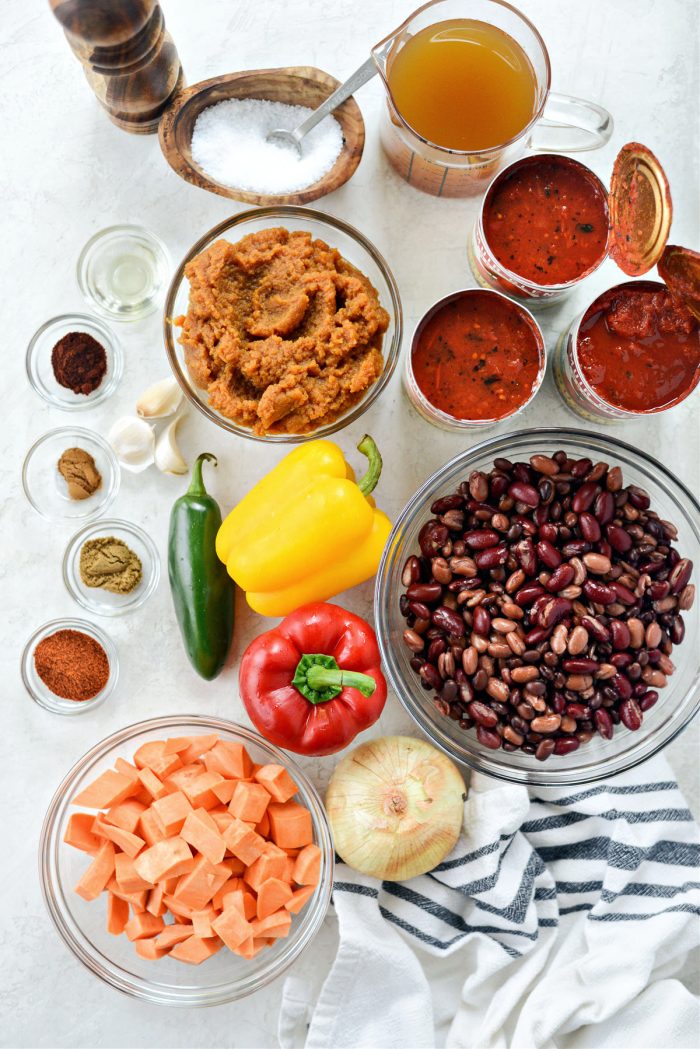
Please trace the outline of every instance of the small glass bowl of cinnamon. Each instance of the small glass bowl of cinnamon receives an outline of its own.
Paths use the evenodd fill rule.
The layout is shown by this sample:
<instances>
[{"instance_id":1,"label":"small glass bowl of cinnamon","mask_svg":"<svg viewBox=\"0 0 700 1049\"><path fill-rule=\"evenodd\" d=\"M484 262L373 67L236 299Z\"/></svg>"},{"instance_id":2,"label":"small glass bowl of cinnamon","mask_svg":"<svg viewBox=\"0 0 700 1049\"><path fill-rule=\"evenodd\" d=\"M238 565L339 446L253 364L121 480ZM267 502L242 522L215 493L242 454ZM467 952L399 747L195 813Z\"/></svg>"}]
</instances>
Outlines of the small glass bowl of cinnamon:
<instances>
[{"instance_id":1,"label":"small glass bowl of cinnamon","mask_svg":"<svg viewBox=\"0 0 700 1049\"><path fill-rule=\"evenodd\" d=\"M74 411L92 408L106 400L115 390L121 378L123 369L123 355L119 341L111 330L95 317L77 313L57 316L45 322L31 338L27 350L26 365L29 381L36 392L51 405L65 411Z\"/></svg>"},{"instance_id":2,"label":"small glass bowl of cinnamon","mask_svg":"<svg viewBox=\"0 0 700 1049\"><path fill-rule=\"evenodd\" d=\"M43 625L29 638L21 657L21 673L24 684L33 701L52 713L70 716L86 713L103 703L112 692L117 682L119 668L116 646L104 631L85 620L65 618L53 620Z\"/></svg>"},{"instance_id":3,"label":"small glass bowl of cinnamon","mask_svg":"<svg viewBox=\"0 0 700 1049\"><path fill-rule=\"evenodd\" d=\"M81 427L63 427L49 431L36 440L29 450L23 464L22 481L25 496L34 510L48 521L70 520L83 521L91 520L107 511L118 493L120 484L120 468L116 456L108 442L96 432ZM79 449L90 456L98 476L97 487L90 492L73 492L60 465L65 455Z\"/></svg>"}]
</instances>

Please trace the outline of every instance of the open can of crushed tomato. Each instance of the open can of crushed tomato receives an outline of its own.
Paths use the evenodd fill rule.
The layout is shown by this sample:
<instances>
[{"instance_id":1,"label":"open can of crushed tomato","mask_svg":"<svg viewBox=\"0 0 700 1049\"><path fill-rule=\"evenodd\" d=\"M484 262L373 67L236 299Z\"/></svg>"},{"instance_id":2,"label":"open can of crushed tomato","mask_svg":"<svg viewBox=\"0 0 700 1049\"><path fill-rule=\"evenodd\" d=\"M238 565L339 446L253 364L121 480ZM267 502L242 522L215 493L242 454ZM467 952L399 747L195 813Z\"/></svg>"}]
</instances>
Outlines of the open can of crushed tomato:
<instances>
[{"instance_id":1,"label":"open can of crushed tomato","mask_svg":"<svg viewBox=\"0 0 700 1049\"><path fill-rule=\"evenodd\" d=\"M566 405L584 418L599 422L614 422L664 411L683 401L700 382L700 309L695 311L690 300L682 301L672 293L672 287L658 281L639 280L620 284L599 295L561 337L554 356L554 377ZM670 248L666 251L694 255L686 249Z\"/></svg>"},{"instance_id":2,"label":"open can of crushed tomato","mask_svg":"<svg viewBox=\"0 0 700 1049\"><path fill-rule=\"evenodd\" d=\"M654 266L664 250L671 224L672 206L667 179L659 162L645 146L628 142L616 157L609 192L591 169L571 158L551 153L529 156L510 165L494 179L487 190L468 245L469 264L479 284L507 293L533 307L554 304L597 269L609 255L628 276L641 276Z\"/></svg>"}]
</instances>

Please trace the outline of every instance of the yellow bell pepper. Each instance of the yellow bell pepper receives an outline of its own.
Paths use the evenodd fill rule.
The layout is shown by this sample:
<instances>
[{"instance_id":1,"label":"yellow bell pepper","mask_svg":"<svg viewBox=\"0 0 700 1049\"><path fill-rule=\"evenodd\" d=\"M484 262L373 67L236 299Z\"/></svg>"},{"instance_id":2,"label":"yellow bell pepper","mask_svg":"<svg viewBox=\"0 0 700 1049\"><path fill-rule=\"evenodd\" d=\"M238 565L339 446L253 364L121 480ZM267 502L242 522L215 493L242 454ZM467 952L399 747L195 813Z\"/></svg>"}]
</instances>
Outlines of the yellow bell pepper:
<instances>
[{"instance_id":1,"label":"yellow bell pepper","mask_svg":"<svg viewBox=\"0 0 700 1049\"><path fill-rule=\"evenodd\" d=\"M312 441L293 450L242 499L221 524L216 541L216 551L232 578L246 592L248 603L256 611L267 616L284 616L306 602L325 600L375 575L392 526L386 515L375 507L369 495L380 477L382 461L373 439L365 435L357 448L370 460L367 472L358 483L338 446L327 440Z\"/></svg>"}]
</instances>

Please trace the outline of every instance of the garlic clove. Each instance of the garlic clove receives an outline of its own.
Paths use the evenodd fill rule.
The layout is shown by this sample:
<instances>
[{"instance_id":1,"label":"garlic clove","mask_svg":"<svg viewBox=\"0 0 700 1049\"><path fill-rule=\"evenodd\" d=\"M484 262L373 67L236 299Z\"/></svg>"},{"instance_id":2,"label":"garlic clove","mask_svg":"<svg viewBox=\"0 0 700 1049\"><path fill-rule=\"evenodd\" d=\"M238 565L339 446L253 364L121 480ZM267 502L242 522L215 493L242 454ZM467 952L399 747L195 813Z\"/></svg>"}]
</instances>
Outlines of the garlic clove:
<instances>
[{"instance_id":1,"label":"garlic clove","mask_svg":"<svg viewBox=\"0 0 700 1049\"><path fill-rule=\"evenodd\" d=\"M141 418L154 419L163 418L175 413L180 405L183 397L183 391L175 378L171 376L152 385L140 396L136 406L137 413Z\"/></svg>"},{"instance_id":2,"label":"garlic clove","mask_svg":"<svg viewBox=\"0 0 700 1049\"><path fill-rule=\"evenodd\" d=\"M182 456L176 440L176 431L184 416L178 416L158 436L155 447L155 465L164 473L174 475L181 475L188 472L188 466Z\"/></svg>"},{"instance_id":3,"label":"garlic clove","mask_svg":"<svg viewBox=\"0 0 700 1049\"><path fill-rule=\"evenodd\" d=\"M402 881L430 871L446 857L456 844L462 827L466 791L461 775L452 761L426 741L408 737L387 737L366 742L342 759L331 777L325 802L336 851L348 865L361 872L383 880Z\"/></svg>"},{"instance_id":4,"label":"garlic clove","mask_svg":"<svg viewBox=\"0 0 700 1049\"><path fill-rule=\"evenodd\" d=\"M134 416L123 416L116 420L106 437L116 454L121 466L127 470L137 473L146 469L154 462L155 440L155 435L152 427L142 419Z\"/></svg>"}]
</instances>

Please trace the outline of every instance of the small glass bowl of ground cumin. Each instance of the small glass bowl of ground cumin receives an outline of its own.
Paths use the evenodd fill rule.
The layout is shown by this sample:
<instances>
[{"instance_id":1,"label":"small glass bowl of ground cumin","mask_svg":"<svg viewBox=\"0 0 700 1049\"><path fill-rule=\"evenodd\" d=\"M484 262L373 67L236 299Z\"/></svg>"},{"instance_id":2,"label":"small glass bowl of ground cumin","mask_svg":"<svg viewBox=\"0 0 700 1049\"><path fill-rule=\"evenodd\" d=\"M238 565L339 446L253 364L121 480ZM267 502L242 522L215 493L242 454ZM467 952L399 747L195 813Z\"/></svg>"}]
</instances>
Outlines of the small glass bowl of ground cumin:
<instances>
[{"instance_id":1,"label":"small glass bowl of ground cumin","mask_svg":"<svg viewBox=\"0 0 700 1049\"><path fill-rule=\"evenodd\" d=\"M160 563L157 549L153 541L143 529L127 521L109 519L91 523L75 534L68 544L63 561L63 577L70 594L78 603L91 612L103 616L116 616L131 612L142 606L156 589L160 574Z\"/></svg>"},{"instance_id":2,"label":"small glass bowl of ground cumin","mask_svg":"<svg viewBox=\"0 0 700 1049\"><path fill-rule=\"evenodd\" d=\"M118 340L108 327L96 318L81 314L67 314L53 318L42 325L30 340L26 358L27 373L32 386L43 399L54 406L69 411L91 408L104 401L114 392L121 378L123 367L123 354Z\"/></svg>"},{"instance_id":3,"label":"small glass bowl of ground cumin","mask_svg":"<svg viewBox=\"0 0 700 1049\"><path fill-rule=\"evenodd\" d=\"M107 510L118 493L120 482L119 464L115 454L108 442L94 431L77 427L64 427L47 432L32 445L25 459L22 472L22 480L24 492L33 509L43 517L51 521L66 520L85 521L96 517Z\"/></svg>"},{"instance_id":4,"label":"small glass bowl of ground cumin","mask_svg":"<svg viewBox=\"0 0 700 1049\"><path fill-rule=\"evenodd\" d=\"M114 689L118 676L118 659L115 645L101 629L86 621L78 619L56 619L45 624L34 633L26 644L22 657L21 666L22 679L31 697L37 704L53 713L70 716L86 713L103 703Z\"/></svg>"}]
</instances>

